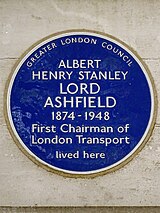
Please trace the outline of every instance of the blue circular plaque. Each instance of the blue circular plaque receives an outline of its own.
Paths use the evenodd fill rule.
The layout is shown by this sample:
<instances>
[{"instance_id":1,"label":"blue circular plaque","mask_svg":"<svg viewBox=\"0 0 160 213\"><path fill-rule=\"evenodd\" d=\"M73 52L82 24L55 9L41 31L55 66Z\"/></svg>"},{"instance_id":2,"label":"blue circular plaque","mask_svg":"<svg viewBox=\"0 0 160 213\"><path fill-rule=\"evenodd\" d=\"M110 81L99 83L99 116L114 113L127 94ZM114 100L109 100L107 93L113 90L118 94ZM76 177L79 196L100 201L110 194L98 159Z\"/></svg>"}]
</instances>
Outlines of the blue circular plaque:
<instances>
[{"instance_id":1,"label":"blue circular plaque","mask_svg":"<svg viewBox=\"0 0 160 213\"><path fill-rule=\"evenodd\" d=\"M32 47L20 60L13 73L8 86L7 97L7 115L12 135L20 146L31 159L48 169L62 174L80 176L93 175L114 170L129 161L143 146L148 139L153 128L155 115L155 99L153 85L148 69L136 53L125 44L112 36L95 32L81 30L64 32L47 37Z\"/></svg>"}]
</instances>

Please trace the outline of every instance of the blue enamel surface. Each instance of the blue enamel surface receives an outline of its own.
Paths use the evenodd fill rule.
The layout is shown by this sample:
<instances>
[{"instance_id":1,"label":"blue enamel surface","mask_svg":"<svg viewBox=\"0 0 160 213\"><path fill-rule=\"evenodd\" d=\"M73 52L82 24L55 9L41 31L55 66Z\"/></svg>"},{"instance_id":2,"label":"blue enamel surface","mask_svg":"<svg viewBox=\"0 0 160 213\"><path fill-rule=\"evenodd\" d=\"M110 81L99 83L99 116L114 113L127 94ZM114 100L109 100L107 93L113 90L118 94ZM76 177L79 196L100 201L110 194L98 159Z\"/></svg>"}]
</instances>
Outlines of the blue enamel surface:
<instances>
[{"instance_id":1,"label":"blue enamel surface","mask_svg":"<svg viewBox=\"0 0 160 213\"><path fill-rule=\"evenodd\" d=\"M78 171L83 172L88 171L92 171L105 168L114 164L121 160L131 152L140 141L147 127L150 118L151 108L151 96L147 80L142 70L139 65L132 56L119 46L105 39L98 37L86 35L88 38L97 38L97 44L76 43L62 46L60 43L61 38L53 40L48 43L56 42L57 48L47 52L34 63L32 67L27 67L26 63L27 59L20 68L16 76L12 87L10 103L11 113L15 128L19 136L28 149L39 158L50 165L62 169L69 170L74 172ZM91 81L98 83L101 87L100 93L93 96L101 96L102 101L106 95L115 97L117 101L117 105L112 109L99 108L87 109L82 106L78 108L59 108L43 108L44 104L48 96L52 97L59 96L59 83L66 85L73 81L78 85L82 82L91 83L90 79L81 81L77 79L77 72L81 69L71 69L68 71L73 71L72 80L59 80L43 81L31 79L32 71L45 70L49 70L53 71L58 70L58 65L61 59L101 59L102 61L99 68L95 68L85 69L97 72L107 70L113 72L116 70L128 70L127 80L123 81L114 80L97 80ZM83 137L122 137L127 135L130 139L130 144L113 144L106 146L101 144L97 145L78 144L75 137L76 133L63 134L59 129L63 123L69 123L75 126L87 125L96 126L115 126L113 127L123 126L127 123L131 124L127 134L121 134L116 132L112 133L83 133ZM31 142L31 125L34 123L40 124L46 126L56 125L57 129L57 134L61 137L71 137L74 143L70 145L44 145L33 145ZM64 111L70 112L74 111L76 115L83 114L87 111L102 112L109 111L111 116L110 121L100 120L85 121L83 116L75 119L74 121L68 119L64 121L52 121L51 116L52 111ZM80 155L80 159L55 159L55 150L74 153L78 150L80 153L84 150L88 152L106 152L106 159L85 159ZM118 56L112 52L101 47L103 41L108 42L121 50L131 58L133 62L131 68ZM34 133L34 137L53 138L55 133ZM73 96L91 96L86 94L77 94L73 95L67 95L68 97ZM86 37L84 33L81 37ZM79 35L74 35L74 37L79 37ZM36 50L32 55L35 55Z\"/></svg>"}]
</instances>

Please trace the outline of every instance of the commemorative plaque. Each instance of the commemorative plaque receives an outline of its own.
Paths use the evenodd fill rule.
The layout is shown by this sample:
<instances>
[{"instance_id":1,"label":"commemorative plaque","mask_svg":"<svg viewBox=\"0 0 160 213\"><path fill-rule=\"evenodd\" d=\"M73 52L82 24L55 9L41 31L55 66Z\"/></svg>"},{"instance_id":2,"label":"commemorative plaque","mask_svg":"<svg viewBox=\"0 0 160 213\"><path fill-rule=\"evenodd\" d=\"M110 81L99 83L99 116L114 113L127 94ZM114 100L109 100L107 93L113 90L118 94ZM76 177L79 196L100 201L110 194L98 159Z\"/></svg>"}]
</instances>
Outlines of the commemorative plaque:
<instances>
[{"instance_id":1,"label":"commemorative plaque","mask_svg":"<svg viewBox=\"0 0 160 213\"><path fill-rule=\"evenodd\" d=\"M7 121L12 134L17 144L27 155L31 159L48 170L57 172L65 175L82 177L93 176L114 170L128 162L143 146L148 139L153 128L156 109L155 108L155 99L152 79L146 66L135 52L125 44L117 39L109 35L96 32L81 30L74 30L52 35L40 41L27 51L16 66L9 81L7 91Z\"/></svg>"}]
</instances>

